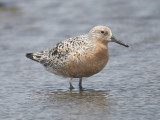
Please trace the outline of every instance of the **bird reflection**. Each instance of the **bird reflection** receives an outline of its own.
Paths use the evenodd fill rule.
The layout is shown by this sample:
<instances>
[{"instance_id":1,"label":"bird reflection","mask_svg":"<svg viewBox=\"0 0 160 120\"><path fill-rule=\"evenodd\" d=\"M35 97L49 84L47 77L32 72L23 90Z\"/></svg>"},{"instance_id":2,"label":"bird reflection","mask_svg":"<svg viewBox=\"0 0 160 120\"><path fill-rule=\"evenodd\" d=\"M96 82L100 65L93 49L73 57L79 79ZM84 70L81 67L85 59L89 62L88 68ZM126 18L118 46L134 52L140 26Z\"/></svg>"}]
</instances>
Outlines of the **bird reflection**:
<instances>
[{"instance_id":1,"label":"bird reflection","mask_svg":"<svg viewBox=\"0 0 160 120\"><path fill-rule=\"evenodd\" d=\"M80 109L84 111L88 110L95 111L99 111L99 109L103 109L103 110L107 108L108 110L109 108L109 100L107 91L99 90L85 89L82 89L78 90L66 90L68 91L62 90L48 90L45 94L45 95L50 102L51 103L53 103L57 105L59 104L60 105L59 107L63 106L67 106L74 109Z\"/></svg>"}]
</instances>

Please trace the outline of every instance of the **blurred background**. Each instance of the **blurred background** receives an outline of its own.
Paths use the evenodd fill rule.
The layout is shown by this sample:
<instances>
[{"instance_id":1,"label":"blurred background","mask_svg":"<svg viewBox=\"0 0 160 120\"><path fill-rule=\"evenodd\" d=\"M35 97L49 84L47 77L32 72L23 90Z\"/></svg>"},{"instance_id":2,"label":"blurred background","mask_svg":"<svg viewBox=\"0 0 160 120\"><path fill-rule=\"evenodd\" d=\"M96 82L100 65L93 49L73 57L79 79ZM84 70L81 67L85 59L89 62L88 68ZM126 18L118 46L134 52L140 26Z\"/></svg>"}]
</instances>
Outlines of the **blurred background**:
<instances>
[{"instance_id":1,"label":"blurred background","mask_svg":"<svg viewBox=\"0 0 160 120\"><path fill-rule=\"evenodd\" d=\"M0 79L0 119L15 120L21 119L26 120L38 120L42 119L53 120L82 120L136 120L156 120L160 119L160 59L160 0L103 0L99 1L95 0L87 0L83 1L79 0L40 0L0 0ZM104 25L110 27L114 36L131 46L128 48L110 42L109 47L110 59L107 66L99 73L89 78L84 78L83 83L84 91L78 91L78 81L75 79L73 83L76 89L69 91L68 79L57 76L45 71L41 65L30 60L25 57L25 53L30 52L36 52L50 48L57 43L67 38L87 33L93 27L99 25Z\"/></svg>"}]
</instances>

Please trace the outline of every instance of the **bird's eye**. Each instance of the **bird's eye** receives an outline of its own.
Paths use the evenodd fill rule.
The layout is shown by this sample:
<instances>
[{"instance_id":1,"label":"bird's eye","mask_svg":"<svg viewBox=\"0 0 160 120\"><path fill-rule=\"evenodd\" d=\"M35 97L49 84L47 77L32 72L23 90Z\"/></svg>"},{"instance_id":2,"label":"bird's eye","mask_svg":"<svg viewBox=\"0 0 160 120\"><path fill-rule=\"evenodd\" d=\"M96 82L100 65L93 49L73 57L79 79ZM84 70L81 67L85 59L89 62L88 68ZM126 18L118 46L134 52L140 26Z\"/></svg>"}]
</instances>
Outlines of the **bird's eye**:
<instances>
[{"instance_id":1,"label":"bird's eye","mask_svg":"<svg viewBox=\"0 0 160 120\"><path fill-rule=\"evenodd\" d=\"M99 31L103 34L106 32L103 31Z\"/></svg>"}]
</instances>

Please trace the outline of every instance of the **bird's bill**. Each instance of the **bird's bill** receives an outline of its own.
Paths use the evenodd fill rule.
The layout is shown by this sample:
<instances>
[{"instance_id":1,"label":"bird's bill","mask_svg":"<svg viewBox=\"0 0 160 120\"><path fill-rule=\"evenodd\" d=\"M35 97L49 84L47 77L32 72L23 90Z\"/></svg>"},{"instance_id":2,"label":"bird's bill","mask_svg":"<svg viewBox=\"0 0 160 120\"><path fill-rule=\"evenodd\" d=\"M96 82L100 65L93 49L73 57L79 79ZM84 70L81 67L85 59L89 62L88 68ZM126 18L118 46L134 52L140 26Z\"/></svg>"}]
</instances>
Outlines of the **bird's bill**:
<instances>
[{"instance_id":1,"label":"bird's bill","mask_svg":"<svg viewBox=\"0 0 160 120\"><path fill-rule=\"evenodd\" d=\"M115 42L126 47L128 47L130 46L126 44L119 40L117 40L113 35L111 38L111 42Z\"/></svg>"}]
</instances>

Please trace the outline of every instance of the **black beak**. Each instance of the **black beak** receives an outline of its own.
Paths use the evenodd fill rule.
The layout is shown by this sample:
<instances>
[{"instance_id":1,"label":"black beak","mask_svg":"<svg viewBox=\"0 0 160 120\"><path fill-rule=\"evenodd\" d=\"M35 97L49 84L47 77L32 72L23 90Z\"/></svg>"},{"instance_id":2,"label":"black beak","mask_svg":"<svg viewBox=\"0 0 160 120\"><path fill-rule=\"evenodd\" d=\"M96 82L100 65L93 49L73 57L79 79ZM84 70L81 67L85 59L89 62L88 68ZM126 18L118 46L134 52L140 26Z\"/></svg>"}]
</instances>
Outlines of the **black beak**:
<instances>
[{"instance_id":1,"label":"black beak","mask_svg":"<svg viewBox=\"0 0 160 120\"><path fill-rule=\"evenodd\" d=\"M113 35L111 38L111 42L115 42L126 47L128 47L130 46L126 44L119 40L117 40Z\"/></svg>"}]
</instances>

